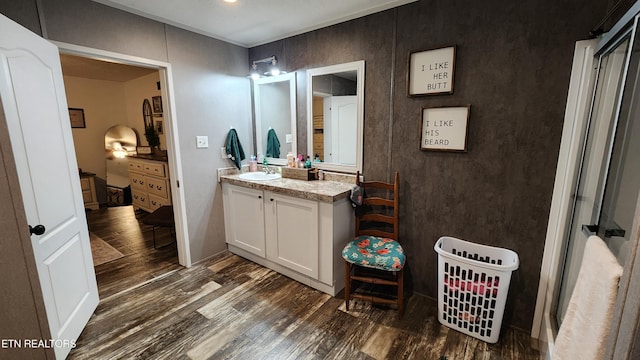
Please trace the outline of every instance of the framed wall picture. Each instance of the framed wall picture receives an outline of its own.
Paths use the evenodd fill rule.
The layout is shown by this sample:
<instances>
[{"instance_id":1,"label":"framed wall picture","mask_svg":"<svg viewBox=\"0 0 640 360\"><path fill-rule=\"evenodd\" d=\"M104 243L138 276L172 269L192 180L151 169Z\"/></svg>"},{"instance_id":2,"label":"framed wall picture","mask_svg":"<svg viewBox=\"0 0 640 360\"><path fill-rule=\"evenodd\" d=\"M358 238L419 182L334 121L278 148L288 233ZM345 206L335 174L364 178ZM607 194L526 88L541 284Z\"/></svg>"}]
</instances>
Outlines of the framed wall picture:
<instances>
[{"instance_id":1,"label":"framed wall picture","mask_svg":"<svg viewBox=\"0 0 640 360\"><path fill-rule=\"evenodd\" d=\"M155 120L155 127L158 133L159 134L163 134L164 131L163 122L162 120Z\"/></svg>"},{"instance_id":2,"label":"framed wall picture","mask_svg":"<svg viewBox=\"0 0 640 360\"><path fill-rule=\"evenodd\" d=\"M455 56L456 50L455 46L422 51L414 51L409 53L408 59L407 88L407 94L409 97L430 95L447 94L452 94L454 86L454 74Z\"/></svg>"},{"instance_id":3,"label":"framed wall picture","mask_svg":"<svg viewBox=\"0 0 640 360\"><path fill-rule=\"evenodd\" d=\"M456 107L444 107L422 108L421 135L421 139L420 150L448 151L459 152L467 152L467 136L469 120L470 105Z\"/></svg>"},{"instance_id":4,"label":"framed wall picture","mask_svg":"<svg viewBox=\"0 0 640 360\"><path fill-rule=\"evenodd\" d=\"M153 96L152 99L153 112L156 113L163 113L162 102L161 96Z\"/></svg>"},{"instance_id":5,"label":"framed wall picture","mask_svg":"<svg viewBox=\"0 0 640 360\"><path fill-rule=\"evenodd\" d=\"M80 108L69 108L68 107L71 126L73 128L86 128L86 125L84 115L84 110Z\"/></svg>"}]
</instances>

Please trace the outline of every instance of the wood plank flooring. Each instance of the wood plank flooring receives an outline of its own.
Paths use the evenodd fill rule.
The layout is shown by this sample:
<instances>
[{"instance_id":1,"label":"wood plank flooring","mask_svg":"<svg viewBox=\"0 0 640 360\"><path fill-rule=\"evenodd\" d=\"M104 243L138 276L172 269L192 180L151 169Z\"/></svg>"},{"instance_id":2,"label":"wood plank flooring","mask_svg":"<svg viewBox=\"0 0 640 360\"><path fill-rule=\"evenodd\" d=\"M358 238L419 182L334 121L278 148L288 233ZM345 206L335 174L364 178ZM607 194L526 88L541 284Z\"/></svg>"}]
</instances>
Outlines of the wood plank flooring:
<instances>
[{"instance_id":1,"label":"wood plank flooring","mask_svg":"<svg viewBox=\"0 0 640 360\"><path fill-rule=\"evenodd\" d=\"M153 242L152 226L143 224L141 220L147 213L143 211L134 211L133 206L121 206L104 208L87 212L87 219L90 231L124 254L124 257L95 267L100 299L104 298L137 285L171 271L182 268L178 263L177 252L177 247L167 228L156 228L156 238L158 249L154 249Z\"/></svg>"},{"instance_id":2,"label":"wood plank flooring","mask_svg":"<svg viewBox=\"0 0 640 360\"><path fill-rule=\"evenodd\" d=\"M399 321L395 309L374 306L353 300L350 312L345 312L343 299L332 297L230 253L226 252L210 260L187 269L183 268L133 289L102 298L98 308L69 356L70 359L433 359L539 359L539 353L531 347L528 333L506 328L498 344L488 344L439 325L436 314L437 306L434 300L414 294L407 300L405 316Z\"/></svg>"}]
</instances>

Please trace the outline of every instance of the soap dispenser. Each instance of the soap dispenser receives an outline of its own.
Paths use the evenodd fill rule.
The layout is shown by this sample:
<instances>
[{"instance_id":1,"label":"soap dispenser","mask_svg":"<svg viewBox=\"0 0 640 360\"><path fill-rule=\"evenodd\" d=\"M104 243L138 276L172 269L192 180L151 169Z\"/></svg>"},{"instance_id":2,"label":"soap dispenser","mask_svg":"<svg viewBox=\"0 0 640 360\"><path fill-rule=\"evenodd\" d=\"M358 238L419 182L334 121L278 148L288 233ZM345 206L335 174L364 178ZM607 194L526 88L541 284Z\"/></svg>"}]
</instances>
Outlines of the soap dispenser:
<instances>
[{"instance_id":1,"label":"soap dispenser","mask_svg":"<svg viewBox=\"0 0 640 360\"><path fill-rule=\"evenodd\" d=\"M287 166L291 168L295 167L294 156L292 153L293 152L288 152L287 157Z\"/></svg>"},{"instance_id":2,"label":"soap dispenser","mask_svg":"<svg viewBox=\"0 0 640 360\"><path fill-rule=\"evenodd\" d=\"M257 159L255 155L251 155L251 158L249 164L249 171L252 172L256 172L257 170Z\"/></svg>"}]
</instances>

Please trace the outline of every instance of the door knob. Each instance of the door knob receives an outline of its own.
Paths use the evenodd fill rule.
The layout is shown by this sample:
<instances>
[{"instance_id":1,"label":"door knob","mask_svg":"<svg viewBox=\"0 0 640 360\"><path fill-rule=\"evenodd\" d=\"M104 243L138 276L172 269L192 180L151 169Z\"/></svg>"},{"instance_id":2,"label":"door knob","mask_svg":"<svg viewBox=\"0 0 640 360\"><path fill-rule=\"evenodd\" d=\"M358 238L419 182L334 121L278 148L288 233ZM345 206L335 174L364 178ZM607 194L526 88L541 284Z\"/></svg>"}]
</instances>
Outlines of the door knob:
<instances>
[{"instance_id":1,"label":"door knob","mask_svg":"<svg viewBox=\"0 0 640 360\"><path fill-rule=\"evenodd\" d=\"M36 234L34 235L40 235L44 234L45 230L46 230L44 226L42 225L37 225L34 227L33 228L30 224L29 227L30 235Z\"/></svg>"}]
</instances>

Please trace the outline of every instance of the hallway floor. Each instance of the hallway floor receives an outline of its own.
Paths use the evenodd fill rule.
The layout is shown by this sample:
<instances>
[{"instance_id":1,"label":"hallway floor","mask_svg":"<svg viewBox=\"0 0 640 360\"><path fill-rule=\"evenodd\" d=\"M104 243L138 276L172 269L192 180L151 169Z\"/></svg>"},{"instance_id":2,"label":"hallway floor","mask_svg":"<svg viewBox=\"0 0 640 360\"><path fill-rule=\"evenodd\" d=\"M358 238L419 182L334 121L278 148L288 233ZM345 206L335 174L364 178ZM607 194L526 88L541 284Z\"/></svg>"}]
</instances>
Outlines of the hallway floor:
<instances>
[{"instance_id":1,"label":"hallway floor","mask_svg":"<svg viewBox=\"0 0 640 360\"><path fill-rule=\"evenodd\" d=\"M100 299L102 299L174 270L182 268L178 263L177 249L175 240L170 234L167 228L156 228L156 239L158 248L154 250L152 226L142 224L142 218L148 214L143 211L134 211L133 206L121 206L119 207L109 207L87 212L87 220L90 231L122 253L124 257L106 263L95 267Z\"/></svg>"},{"instance_id":2,"label":"hallway floor","mask_svg":"<svg viewBox=\"0 0 640 360\"><path fill-rule=\"evenodd\" d=\"M188 269L183 268L131 290L103 298L68 359L369 359L446 359L450 360L477 359L538 359L539 353L531 347L531 339L527 333L509 328L505 329L498 344L488 344L441 326L436 317L437 304L434 300L418 295L411 296L407 301L405 316L399 321L395 309L371 306L367 303L353 302L351 311L345 312L343 300L320 292L233 254L226 252Z\"/></svg>"}]
</instances>

